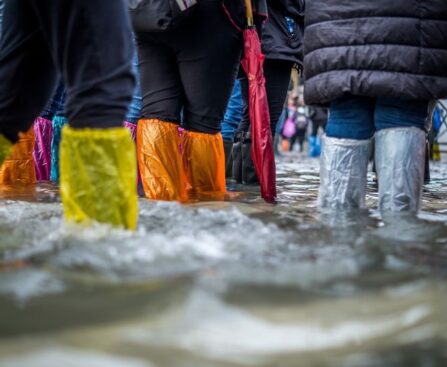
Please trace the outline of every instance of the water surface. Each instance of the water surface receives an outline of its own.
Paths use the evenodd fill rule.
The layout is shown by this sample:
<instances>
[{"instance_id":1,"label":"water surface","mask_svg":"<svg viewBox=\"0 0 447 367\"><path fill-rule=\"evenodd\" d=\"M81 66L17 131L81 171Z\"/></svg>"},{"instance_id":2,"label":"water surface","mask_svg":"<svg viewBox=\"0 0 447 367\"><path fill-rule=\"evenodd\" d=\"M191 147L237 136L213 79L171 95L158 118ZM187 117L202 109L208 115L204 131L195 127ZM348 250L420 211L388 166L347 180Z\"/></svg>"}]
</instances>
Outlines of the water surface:
<instances>
[{"instance_id":1,"label":"water surface","mask_svg":"<svg viewBox=\"0 0 447 367\"><path fill-rule=\"evenodd\" d=\"M320 213L316 206L318 183L318 160L286 155L278 163L279 204L274 206L263 203L255 189L231 184L225 202L192 202L187 205L140 200L140 226L135 234L101 225L87 228L64 225L56 186L48 185L0 190L0 367L76 367L80 366L119 367L222 367L257 366L267 367L324 366L446 366L447 358L447 167L444 163L432 164L432 182L425 188L423 211L418 217L398 216L382 219L375 208L377 199L373 175L369 177L368 206L373 209L348 214Z\"/></svg>"}]
</instances>

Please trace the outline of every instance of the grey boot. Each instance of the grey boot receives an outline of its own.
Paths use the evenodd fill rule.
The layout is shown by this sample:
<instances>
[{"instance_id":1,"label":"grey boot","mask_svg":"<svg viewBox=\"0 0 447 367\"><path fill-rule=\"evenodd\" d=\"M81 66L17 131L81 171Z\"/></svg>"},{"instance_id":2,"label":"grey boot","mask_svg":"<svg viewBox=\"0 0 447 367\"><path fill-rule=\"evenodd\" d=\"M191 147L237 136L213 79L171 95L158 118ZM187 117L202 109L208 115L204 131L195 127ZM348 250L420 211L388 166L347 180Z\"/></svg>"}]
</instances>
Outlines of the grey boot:
<instances>
[{"instance_id":1,"label":"grey boot","mask_svg":"<svg viewBox=\"0 0 447 367\"><path fill-rule=\"evenodd\" d=\"M394 212L403 211L416 212L420 209L425 170L426 142L425 132L419 128L413 127L385 129L376 133L376 152L375 156L379 186L379 207L382 212Z\"/></svg>"},{"instance_id":2,"label":"grey boot","mask_svg":"<svg viewBox=\"0 0 447 367\"><path fill-rule=\"evenodd\" d=\"M319 204L322 209L349 209L364 208L366 192L368 163L370 154L371 140L361 140L341 139L324 136L323 141L323 147L320 160L320 181Z\"/></svg>"}]
</instances>

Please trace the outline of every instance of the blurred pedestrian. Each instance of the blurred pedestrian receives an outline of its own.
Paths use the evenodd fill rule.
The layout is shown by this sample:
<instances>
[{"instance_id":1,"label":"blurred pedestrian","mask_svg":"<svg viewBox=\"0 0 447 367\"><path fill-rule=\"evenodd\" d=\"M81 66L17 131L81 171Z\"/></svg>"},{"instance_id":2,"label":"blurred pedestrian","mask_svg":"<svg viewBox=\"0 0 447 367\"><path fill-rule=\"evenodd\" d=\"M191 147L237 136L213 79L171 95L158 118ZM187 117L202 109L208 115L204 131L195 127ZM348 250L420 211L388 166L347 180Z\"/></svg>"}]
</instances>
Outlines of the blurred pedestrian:
<instances>
[{"instance_id":1,"label":"blurred pedestrian","mask_svg":"<svg viewBox=\"0 0 447 367\"><path fill-rule=\"evenodd\" d=\"M321 140L319 135L319 131L322 130L323 134L325 132L328 118L328 112L327 108L318 106L309 106L309 115L311 122L311 132L309 138L309 157L319 157L321 152Z\"/></svg>"}]
</instances>

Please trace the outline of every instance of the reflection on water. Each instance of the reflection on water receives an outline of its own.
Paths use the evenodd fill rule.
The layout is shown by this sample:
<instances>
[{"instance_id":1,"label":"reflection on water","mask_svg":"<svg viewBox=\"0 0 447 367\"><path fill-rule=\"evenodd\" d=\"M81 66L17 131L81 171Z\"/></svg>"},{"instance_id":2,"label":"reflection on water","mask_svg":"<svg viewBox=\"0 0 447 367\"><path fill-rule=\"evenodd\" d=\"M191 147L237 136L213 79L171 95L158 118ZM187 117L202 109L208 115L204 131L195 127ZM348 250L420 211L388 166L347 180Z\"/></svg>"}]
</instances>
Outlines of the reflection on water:
<instances>
[{"instance_id":1,"label":"reflection on water","mask_svg":"<svg viewBox=\"0 0 447 367\"><path fill-rule=\"evenodd\" d=\"M346 214L320 213L316 208L318 185L318 161L286 156L279 163L279 204L274 206L263 203L255 189L231 185L225 202L192 202L187 205L151 202L142 199L140 203L140 225L136 234L99 225L89 229L64 225L56 186L50 185L0 190L0 367L105 366L109 367L302 366L445 366L447 362L447 288L447 165L435 164L432 170L433 181L425 188L424 210L417 218L403 215L381 218L376 209ZM374 207L377 197L371 175L367 199L368 206Z\"/></svg>"}]
</instances>

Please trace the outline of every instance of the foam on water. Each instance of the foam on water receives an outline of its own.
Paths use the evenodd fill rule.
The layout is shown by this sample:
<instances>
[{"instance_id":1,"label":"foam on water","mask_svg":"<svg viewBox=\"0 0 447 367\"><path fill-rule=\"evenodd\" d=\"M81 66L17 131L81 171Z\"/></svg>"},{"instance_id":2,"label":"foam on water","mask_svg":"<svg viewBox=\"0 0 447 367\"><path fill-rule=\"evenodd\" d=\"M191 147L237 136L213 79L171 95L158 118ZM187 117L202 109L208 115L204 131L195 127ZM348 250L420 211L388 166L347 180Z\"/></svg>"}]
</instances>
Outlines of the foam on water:
<instances>
[{"instance_id":1,"label":"foam on water","mask_svg":"<svg viewBox=\"0 0 447 367\"><path fill-rule=\"evenodd\" d=\"M27 353L19 357L15 356L0 358L0 367L79 367L83 366L100 367L156 367L152 363L134 358L127 358L98 352L78 350L70 348L59 347L61 348L52 347L50 348Z\"/></svg>"}]
</instances>

